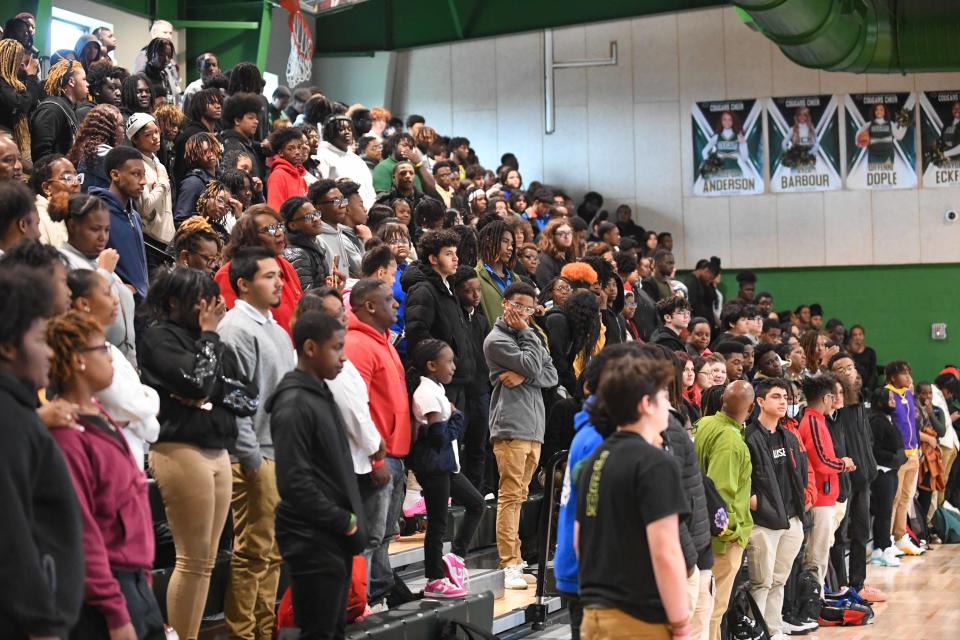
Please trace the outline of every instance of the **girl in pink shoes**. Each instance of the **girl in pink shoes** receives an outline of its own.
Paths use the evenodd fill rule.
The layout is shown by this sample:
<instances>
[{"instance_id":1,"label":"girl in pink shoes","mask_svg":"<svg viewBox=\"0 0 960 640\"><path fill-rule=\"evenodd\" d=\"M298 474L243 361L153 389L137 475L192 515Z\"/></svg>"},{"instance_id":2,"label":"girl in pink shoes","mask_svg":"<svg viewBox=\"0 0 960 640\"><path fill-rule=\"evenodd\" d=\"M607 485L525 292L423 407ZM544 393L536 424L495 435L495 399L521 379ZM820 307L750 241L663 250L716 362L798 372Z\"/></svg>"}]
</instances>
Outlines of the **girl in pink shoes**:
<instances>
[{"instance_id":1,"label":"girl in pink shoes","mask_svg":"<svg viewBox=\"0 0 960 640\"><path fill-rule=\"evenodd\" d=\"M412 399L412 411L417 428L413 446L407 461L421 486L427 514L427 528L424 545L424 560L427 583L424 590L424 598L460 598L466 596L466 570L463 559L479 524L485 506L483 498L460 472L458 444L462 437L465 424L463 415L446 397L443 384L450 384L456 368L453 351L444 341L427 339L419 343L413 358L413 365L420 378ZM452 544L452 552L443 556L442 547L448 519L448 502L451 497L466 509L465 516Z\"/></svg>"}]
</instances>

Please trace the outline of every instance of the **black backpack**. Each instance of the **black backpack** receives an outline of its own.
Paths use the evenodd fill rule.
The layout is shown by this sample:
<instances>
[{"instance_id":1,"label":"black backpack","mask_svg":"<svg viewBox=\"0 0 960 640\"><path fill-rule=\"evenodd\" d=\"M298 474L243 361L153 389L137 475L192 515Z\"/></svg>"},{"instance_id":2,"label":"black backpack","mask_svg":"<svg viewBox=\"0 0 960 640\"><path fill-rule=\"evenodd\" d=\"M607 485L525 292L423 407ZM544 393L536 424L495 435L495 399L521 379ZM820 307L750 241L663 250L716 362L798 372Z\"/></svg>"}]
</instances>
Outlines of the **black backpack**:
<instances>
[{"instance_id":1,"label":"black backpack","mask_svg":"<svg viewBox=\"0 0 960 640\"><path fill-rule=\"evenodd\" d=\"M819 618L821 609L821 592L822 588L815 574L811 571L805 570L800 573L797 582L795 604L797 618L816 620Z\"/></svg>"},{"instance_id":2,"label":"black backpack","mask_svg":"<svg viewBox=\"0 0 960 640\"><path fill-rule=\"evenodd\" d=\"M711 536L717 537L726 529L729 519L726 509L726 504L716 488L714 482L706 474L701 471L701 475L704 488L705 500L707 508L710 531Z\"/></svg>"},{"instance_id":3,"label":"black backpack","mask_svg":"<svg viewBox=\"0 0 960 640\"><path fill-rule=\"evenodd\" d=\"M761 611L749 591L749 583L743 583L736 587L728 608L724 616L725 635L721 636L726 640L770 640L770 634Z\"/></svg>"}]
</instances>

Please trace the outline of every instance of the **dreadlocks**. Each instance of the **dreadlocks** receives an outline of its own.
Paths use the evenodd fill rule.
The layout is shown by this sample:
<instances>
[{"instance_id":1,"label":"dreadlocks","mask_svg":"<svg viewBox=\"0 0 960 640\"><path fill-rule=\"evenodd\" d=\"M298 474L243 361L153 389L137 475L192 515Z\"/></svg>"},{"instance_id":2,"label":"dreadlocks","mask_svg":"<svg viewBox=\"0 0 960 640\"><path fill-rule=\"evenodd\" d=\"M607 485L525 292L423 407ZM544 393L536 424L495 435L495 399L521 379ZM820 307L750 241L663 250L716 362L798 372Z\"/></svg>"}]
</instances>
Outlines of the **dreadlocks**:
<instances>
[{"instance_id":1,"label":"dreadlocks","mask_svg":"<svg viewBox=\"0 0 960 640\"><path fill-rule=\"evenodd\" d=\"M216 198L222 191L229 191L223 183L218 180L210 180L202 193L198 198L196 206L196 213L205 217L206 206L211 198Z\"/></svg>"},{"instance_id":2,"label":"dreadlocks","mask_svg":"<svg viewBox=\"0 0 960 640\"><path fill-rule=\"evenodd\" d=\"M191 253L199 251L199 241L204 240L216 242L218 252L222 251L222 243L219 234L215 231L206 218L200 215L196 215L189 218L181 224L173 240L174 255L179 256L183 250Z\"/></svg>"},{"instance_id":3,"label":"dreadlocks","mask_svg":"<svg viewBox=\"0 0 960 640\"><path fill-rule=\"evenodd\" d=\"M103 334L104 330L96 320L88 314L77 311L69 311L64 314L51 319L47 327L47 342L53 352L50 368L50 380L55 387L60 388L77 373L78 369L75 365L74 356L86 347L87 340L93 335Z\"/></svg>"},{"instance_id":4,"label":"dreadlocks","mask_svg":"<svg viewBox=\"0 0 960 640\"><path fill-rule=\"evenodd\" d=\"M14 39L2 39L0 43L0 78L5 82L18 94L26 91L26 85L17 77L24 51L23 46ZM31 141L28 122L26 113L15 110L13 114L15 118L14 133L14 140L22 156L29 157Z\"/></svg>"},{"instance_id":5,"label":"dreadlocks","mask_svg":"<svg viewBox=\"0 0 960 640\"><path fill-rule=\"evenodd\" d=\"M516 259L516 243L514 233L511 227L499 219L485 225L479 232L479 252L481 261L487 264L493 265L499 262L503 262L512 269ZM511 241L511 248L508 260L501 260L501 240L505 234L509 234Z\"/></svg>"},{"instance_id":6,"label":"dreadlocks","mask_svg":"<svg viewBox=\"0 0 960 640\"><path fill-rule=\"evenodd\" d=\"M71 60L61 60L52 66L48 72L44 87L46 94L50 96L61 96L65 94L65 90L72 74L82 69L82 67L78 62Z\"/></svg>"},{"instance_id":7,"label":"dreadlocks","mask_svg":"<svg viewBox=\"0 0 960 640\"><path fill-rule=\"evenodd\" d=\"M204 160L204 154L207 147L213 149L218 155L222 153L222 146L214 135L206 132L201 132L193 135L186 141L184 153L185 166L187 170L202 167ZM196 94L192 100L196 100Z\"/></svg>"}]
</instances>

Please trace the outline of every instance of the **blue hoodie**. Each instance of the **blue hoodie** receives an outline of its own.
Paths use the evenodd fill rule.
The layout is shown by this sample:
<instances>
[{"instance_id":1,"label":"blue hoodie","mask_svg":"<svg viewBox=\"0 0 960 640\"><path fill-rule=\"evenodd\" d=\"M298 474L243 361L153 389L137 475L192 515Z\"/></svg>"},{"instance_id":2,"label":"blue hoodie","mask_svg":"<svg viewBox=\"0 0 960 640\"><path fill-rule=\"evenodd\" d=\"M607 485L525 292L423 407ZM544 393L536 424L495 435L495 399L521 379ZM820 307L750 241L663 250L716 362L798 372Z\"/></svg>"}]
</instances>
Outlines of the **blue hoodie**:
<instances>
[{"instance_id":1,"label":"blue hoodie","mask_svg":"<svg viewBox=\"0 0 960 640\"><path fill-rule=\"evenodd\" d=\"M111 216L109 237L107 246L116 250L120 255L115 272L125 284L129 284L135 288L137 297L142 301L146 297L148 285L147 263L140 216L130 203L125 207L118 197L108 189L94 187L88 193L100 198L108 208Z\"/></svg>"},{"instance_id":2,"label":"blue hoodie","mask_svg":"<svg viewBox=\"0 0 960 640\"><path fill-rule=\"evenodd\" d=\"M574 418L575 436L570 446L566 472L564 478L558 522L557 543L554 561L554 571L557 588L562 592L575 594L579 592L578 581L578 562L574 548L574 525L577 504L576 489L576 476L580 471L579 467L604 440L590 422L585 403L583 408Z\"/></svg>"}]
</instances>

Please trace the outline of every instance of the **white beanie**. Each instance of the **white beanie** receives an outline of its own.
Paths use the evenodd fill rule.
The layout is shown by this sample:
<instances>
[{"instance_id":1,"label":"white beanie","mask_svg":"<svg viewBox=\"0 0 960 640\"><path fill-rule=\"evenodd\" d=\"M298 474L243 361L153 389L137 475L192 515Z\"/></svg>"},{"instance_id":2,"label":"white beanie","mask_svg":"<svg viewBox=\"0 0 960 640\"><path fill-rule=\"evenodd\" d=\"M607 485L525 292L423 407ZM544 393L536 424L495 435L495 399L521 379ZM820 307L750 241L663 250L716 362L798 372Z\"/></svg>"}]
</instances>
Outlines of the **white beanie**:
<instances>
[{"instance_id":1,"label":"white beanie","mask_svg":"<svg viewBox=\"0 0 960 640\"><path fill-rule=\"evenodd\" d=\"M151 114L137 112L131 115L128 120L125 132L128 139L132 141L135 135L144 127L149 123L156 122L155 118Z\"/></svg>"}]
</instances>

